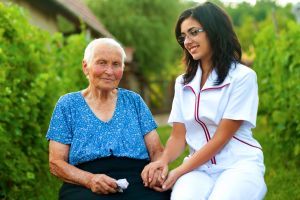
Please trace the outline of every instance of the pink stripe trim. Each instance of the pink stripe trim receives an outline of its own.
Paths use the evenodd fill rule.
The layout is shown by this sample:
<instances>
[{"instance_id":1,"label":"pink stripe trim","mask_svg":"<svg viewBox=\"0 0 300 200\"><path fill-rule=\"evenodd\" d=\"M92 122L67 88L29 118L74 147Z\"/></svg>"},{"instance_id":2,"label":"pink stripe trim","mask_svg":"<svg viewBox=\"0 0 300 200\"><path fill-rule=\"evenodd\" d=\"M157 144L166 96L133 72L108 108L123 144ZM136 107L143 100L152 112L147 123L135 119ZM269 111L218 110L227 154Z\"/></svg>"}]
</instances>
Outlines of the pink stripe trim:
<instances>
[{"instance_id":1,"label":"pink stripe trim","mask_svg":"<svg viewBox=\"0 0 300 200\"><path fill-rule=\"evenodd\" d=\"M197 104L196 108L195 119L202 127L205 133L206 139L207 143L208 142L210 138L208 134L207 133L207 129L206 131L205 126L203 126L204 123L200 120L198 115L199 111L199 107L200 95L199 95L196 102L195 103L196 106Z\"/></svg>"},{"instance_id":2,"label":"pink stripe trim","mask_svg":"<svg viewBox=\"0 0 300 200\"><path fill-rule=\"evenodd\" d=\"M197 97L197 96L194 90L191 86L186 86L186 87L191 89L195 96L195 106L194 113L195 121L198 122L204 131L207 143L210 139L210 135L208 130L206 126L198 117L200 116L198 116L199 110L198 112L199 107L200 97L200 92L198 98ZM216 164L216 160L214 156L211 160L212 164Z\"/></svg>"},{"instance_id":3,"label":"pink stripe trim","mask_svg":"<svg viewBox=\"0 0 300 200\"><path fill-rule=\"evenodd\" d=\"M200 92L197 99L196 97L197 101L195 103L197 104L195 116L195 120L200 124L203 129L204 130L207 142L211 139L210 136L209 132L204 122L202 122L199 118L199 108L200 96ZM216 164L216 160L215 157L212 157L211 160L212 164Z\"/></svg>"},{"instance_id":4,"label":"pink stripe trim","mask_svg":"<svg viewBox=\"0 0 300 200\"><path fill-rule=\"evenodd\" d=\"M228 83L226 84L221 86L215 87L206 88L200 91L204 91L216 89L220 89L226 86L230 85L230 83Z\"/></svg>"},{"instance_id":5,"label":"pink stripe trim","mask_svg":"<svg viewBox=\"0 0 300 200\"><path fill-rule=\"evenodd\" d=\"M195 96L196 96L196 94L194 90L191 86L185 86L191 89Z\"/></svg>"},{"instance_id":6,"label":"pink stripe trim","mask_svg":"<svg viewBox=\"0 0 300 200\"><path fill-rule=\"evenodd\" d=\"M257 148L261 150L263 149L261 148L256 146L248 143L240 139L235 136L233 136L233 138L243 143L252 147Z\"/></svg>"}]
</instances>

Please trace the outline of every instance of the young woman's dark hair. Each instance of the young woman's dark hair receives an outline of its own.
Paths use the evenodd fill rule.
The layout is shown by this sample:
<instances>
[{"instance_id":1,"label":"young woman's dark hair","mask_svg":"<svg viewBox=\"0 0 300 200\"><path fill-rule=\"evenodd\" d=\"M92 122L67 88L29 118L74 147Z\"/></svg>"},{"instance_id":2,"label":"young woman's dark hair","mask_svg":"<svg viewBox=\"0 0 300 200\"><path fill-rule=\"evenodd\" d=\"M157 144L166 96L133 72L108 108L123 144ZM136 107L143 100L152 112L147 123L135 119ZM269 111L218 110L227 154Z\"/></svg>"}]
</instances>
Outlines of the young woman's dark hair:
<instances>
[{"instance_id":1,"label":"young woman's dark hair","mask_svg":"<svg viewBox=\"0 0 300 200\"><path fill-rule=\"evenodd\" d=\"M180 15L176 25L175 34L177 39L181 34L181 25L184 20L191 17L199 22L206 33L211 46L212 52L212 66L216 71L218 77L215 83L217 85L221 84L224 80L228 73L232 62L241 62L241 57L242 53L240 44L236 35L233 29L233 26L229 17L223 10L211 2L207 2L196 7L186 10ZM184 62L187 68L183 78L184 80L183 84L189 83L194 77L196 73L199 61L194 59L184 47L185 44L179 43L184 50Z\"/></svg>"}]
</instances>

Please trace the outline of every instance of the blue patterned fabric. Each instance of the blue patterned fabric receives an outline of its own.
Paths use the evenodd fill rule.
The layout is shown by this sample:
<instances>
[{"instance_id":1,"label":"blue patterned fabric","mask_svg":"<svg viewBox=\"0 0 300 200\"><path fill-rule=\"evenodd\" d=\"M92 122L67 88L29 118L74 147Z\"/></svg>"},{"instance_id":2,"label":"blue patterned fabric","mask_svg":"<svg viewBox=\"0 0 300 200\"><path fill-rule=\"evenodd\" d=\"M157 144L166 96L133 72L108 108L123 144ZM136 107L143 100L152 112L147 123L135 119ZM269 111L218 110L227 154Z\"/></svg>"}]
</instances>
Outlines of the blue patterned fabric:
<instances>
[{"instance_id":1,"label":"blue patterned fabric","mask_svg":"<svg viewBox=\"0 0 300 200\"><path fill-rule=\"evenodd\" d=\"M157 128L157 126L150 111L147 106L139 95L126 89L118 88L118 94L116 107L112 118L106 122L102 121L95 115L86 102L80 91L67 94L63 96L59 99L53 112L46 138L49 140L53 140L61 143L70 145L69 158L69 163L73 165L93 160L99 158L111 156L124 157L139 159L149 159L149 157L144 140L144 135Z\"/></svg>"}]
</instances>

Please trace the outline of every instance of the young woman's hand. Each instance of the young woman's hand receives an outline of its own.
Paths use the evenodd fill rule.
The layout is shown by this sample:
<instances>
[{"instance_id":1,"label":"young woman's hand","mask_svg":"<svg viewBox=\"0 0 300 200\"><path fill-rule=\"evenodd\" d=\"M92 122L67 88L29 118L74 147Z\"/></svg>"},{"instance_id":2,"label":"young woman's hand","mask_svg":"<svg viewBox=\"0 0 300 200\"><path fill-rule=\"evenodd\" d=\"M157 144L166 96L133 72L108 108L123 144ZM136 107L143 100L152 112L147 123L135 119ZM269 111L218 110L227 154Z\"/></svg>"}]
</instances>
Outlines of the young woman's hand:
<instances>
[{"instance_id":1,"label":"young woman's hand","mask_svg":"<svg viewBox=\"0 0 300 200\"><path fill-rule=\"evenodd\" d=\"M164 182L162 186L162 190L164 191L168 190L173 187L173 186L179 177L181 176L179 172L178 174L178 170L174 169L175 170L171 170L168 175L166 180Z\"/></svg>"},{"instance_id":2,"label":"young woman's hand","mask_svg":"<svg viewBox=\"0 0 300 200\"><path fill-rule=\"evenodd\" d=\"M145 186L153 188L155 186L157 186L162 185L162 184L167 176L168 172L168 164L160 160L158 160L153 162L152 162L145 166L141 174L142 179Z\"/></svg>"}]
</instances>

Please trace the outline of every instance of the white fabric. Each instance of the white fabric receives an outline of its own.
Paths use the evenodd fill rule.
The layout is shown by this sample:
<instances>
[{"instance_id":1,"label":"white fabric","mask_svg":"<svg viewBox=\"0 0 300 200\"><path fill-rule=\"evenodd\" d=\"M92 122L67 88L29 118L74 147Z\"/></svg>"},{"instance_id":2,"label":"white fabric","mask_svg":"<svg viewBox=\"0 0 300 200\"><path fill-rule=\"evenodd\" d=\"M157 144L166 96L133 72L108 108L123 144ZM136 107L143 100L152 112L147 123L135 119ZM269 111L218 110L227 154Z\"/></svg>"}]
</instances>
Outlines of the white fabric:
<instances>
[{"instance_id":1,"label":"white fabric","mask_svg":"<svg viewBox=\"0 0 300 200\"><path fill-rule=\"evenodd\" d=\"M172 124L174 122L180 122L185 124L186 131L186 141L190 148L190 154L192 154L208 142L208 137L212 138L219 124L222 119L245 120L234 136L224 148L215 156L216 162L220 170L225 169L234 164L237 160L231 158L238 158L241 150L245 159L255 159L257 156L262 157L261 146L252 136L251 128L255 127L256 123L256 117L258 106L258 90L255 71L241 64L232 65L230 72L222 84L215 86L214 83L217 78L217 73L213 70L202 89L200 91L201 70L200 65L194 78L188 85L182 85L183 79L182 75L176 79L175 92L172 108L168 122ZM211 165L212 161L208 161L205 165ZM263 171L264 165L260 163ZM198 122L194 119L198 118ZM205 168L204 164L202 167Z\"/></svg>"},{"instance_id":2,"label":"white fabric","mask_svg":"<svg viewBox=\"0 0 300 200\"><path fill-rule=\"evenodd\" d=\"M220 181L214 180L212 184L213 191L211 199L228 199L219 196L215 198L215 194L214 190L219 191L223 186L227 190L233 189L235 192L239 192L237 188L233 188L237 184L243 194L245 188L250 187L249 191L255 193L254 189L260 194L265 194L260 190L265 191L264 181L263 177L265 169L263 161L263 155L260 144L253 138L251 129L256 126L256 120L258 105L258 91L256 73L251 69L241 64L233 64L225 80L219 85L213 85L217 79L217 75L215 69L212 72L201 90L200 91L201 73L202 73L200 65L193 80L186 85L183 85L183 75L179 76L176 80L175 87L175 93L173 101L172 108L168 122L171 124L175 122L184 123L186 130L186 141L189 146L190 151L190 155L204 146L214 135L219 124L222 119L243 120L244 122L234 136L216 156L195 170L199 173L206 173L208 177L217 174L220 176ZM182 191L188 191L193 190L200 191L197 196L192 195L195 199L199 199L206 193L193 184L188 184L189 181L180 181L191 178L183 178L190 175L187 174L179 179L174 188L173 197L175 193L176 199L190 199L188 198L177 198L177 188L181 188ZM252 173L251 170L245 172L245 177L242 173L238 173L240 169L236 168L237 163L245 163L246 166L241 165L241 170L250 164L258 171ZM200 185L202 180L198 180L197 175L190 177ZM253 178L256 182L250 182L248 178ZM233 174L232 179L225 174ZM259 189L254 183L259 183ZM233 177L236 172L238 177ZM230 193L230 198L235 199ZM240 175L241 179L237 179ZM218 185L222 185L219 189ZM192 187L192 189L185 188Z\"/></svg>"},{"instance_id":3,"label":"white fabric","mask_svg":"<svg viewBox=\"0 0 300 200\"><path fill-rule=\"evenodd\" d=\"M118 189L117 187L118 192L123 192L123 190L127 189L127 188L129 184L127 180L128 179L118 179L116 182L118 187Z\"/></svg>"},{"instance_id":4,"label":"white fabric","mask_svg":"<svg viewBox=\"0 0 300 200\"><path fill-rule=\"evenodd\" d=\"M263 175L260 168L259 168L252 163L241 163L234 167L235 168L228 169L218 173L208 173L200 170L196 170L188 173L180 177L175 184L173 188L171 196L171 200L262 200L265 195L267 190L266 185L263 178Z\"/></svg>"}]
</instances>

